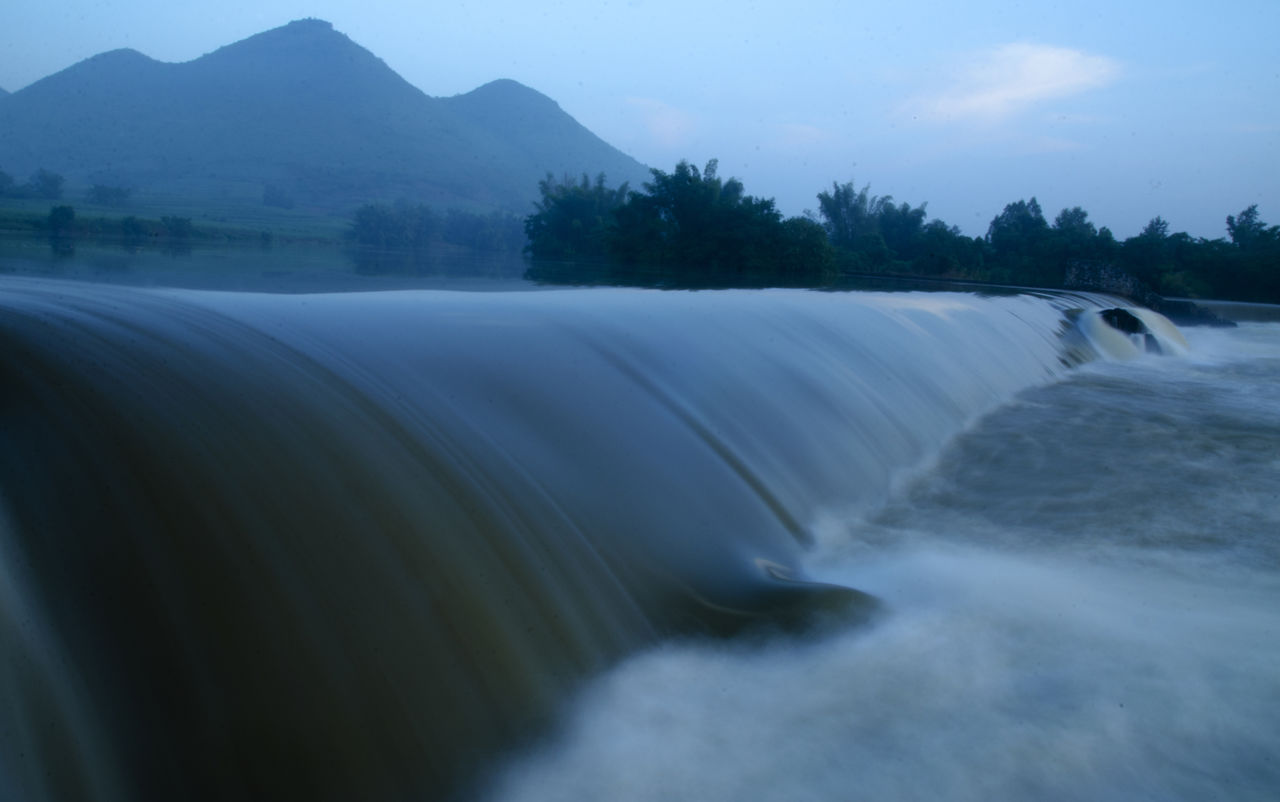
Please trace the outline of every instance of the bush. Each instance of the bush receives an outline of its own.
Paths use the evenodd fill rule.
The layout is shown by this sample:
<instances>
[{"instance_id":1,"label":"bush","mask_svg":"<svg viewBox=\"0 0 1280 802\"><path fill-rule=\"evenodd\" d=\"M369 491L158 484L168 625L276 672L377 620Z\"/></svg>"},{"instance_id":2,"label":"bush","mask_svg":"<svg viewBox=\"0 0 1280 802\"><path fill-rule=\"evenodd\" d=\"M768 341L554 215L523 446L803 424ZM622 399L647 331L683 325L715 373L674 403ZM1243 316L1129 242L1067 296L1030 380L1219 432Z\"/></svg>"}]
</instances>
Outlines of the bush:
<instances>
[{"instance_id":1,"label":"bush","mask_svg":"<svg viewBox=\"0 0 1280 802\"><path fill-rule=\"evenodd\" d=\"M75 214L73 207L65 205L59 205L51 208L48 218L48 223L50 234L56 237L64 237L73 233Z\"/></svg>"}]
</instances>

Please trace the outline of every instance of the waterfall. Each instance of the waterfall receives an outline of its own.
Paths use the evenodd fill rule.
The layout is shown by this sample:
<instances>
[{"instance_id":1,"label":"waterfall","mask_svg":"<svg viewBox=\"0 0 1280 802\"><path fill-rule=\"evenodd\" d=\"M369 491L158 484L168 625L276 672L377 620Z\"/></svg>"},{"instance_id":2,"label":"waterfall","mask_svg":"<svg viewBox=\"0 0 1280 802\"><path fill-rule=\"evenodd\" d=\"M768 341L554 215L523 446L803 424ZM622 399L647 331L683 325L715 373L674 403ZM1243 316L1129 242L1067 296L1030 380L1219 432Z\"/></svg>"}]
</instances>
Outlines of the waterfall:
<instances>
[{"instance_id":1,"label":"waterfall","mask_svg":"<svg viewBox=\"0 0 1280 802\"><path fill-rule=\"evenodd\" d=\"M8 278L0 287L0 701L0 792L8 798L113 800L214 797L423 798L455 791L496 753L538 728L576 683L664 636L729 634L749 625L787 625L818 609L851 624L874 613L875 598L856 589L810 582L797 565L824 513L874 508L967 425L1025 388L1052 381L1080 359L1123 352L1132 335L1099 326L1104 297L944 293L686 292L591 290L485 293L412 291L357 294L276 295L117 288ZM1177 335L1142 317L1168 348Z\"/></svg>"}]
</instances>

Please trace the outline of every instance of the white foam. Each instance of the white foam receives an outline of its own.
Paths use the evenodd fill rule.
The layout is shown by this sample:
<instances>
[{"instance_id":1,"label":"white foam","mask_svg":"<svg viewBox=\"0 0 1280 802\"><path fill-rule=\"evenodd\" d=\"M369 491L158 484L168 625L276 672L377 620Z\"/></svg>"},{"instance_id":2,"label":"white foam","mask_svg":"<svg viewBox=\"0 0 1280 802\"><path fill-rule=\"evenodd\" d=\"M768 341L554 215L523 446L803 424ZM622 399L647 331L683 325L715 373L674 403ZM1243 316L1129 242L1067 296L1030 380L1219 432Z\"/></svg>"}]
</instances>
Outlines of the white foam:
<instances>
[{"instance_id":1,"label":"white foam","mask_svg":"<svg viewBox=\"0 0 1280 802\"><path fill-rule=\"evenodd\" d=\"M879 593L892 610L886 620L867 631L846 631L815 642L776 641L753 651L702 644L675 645L640 656L594 685L575 706L562 738L512 766L497 784L495 798L511 800L613 799L787 800L806 799L1204 799L1229 788L1235 798L1264 798L1280 778L1271 756L1280 750L1280 729L1266 700L1279 695L1280 593L1274 582L1202 583L1078 562L1065 564L976 550L932 546L901 552L835 577Z\"/></svg>"}]
</instances>

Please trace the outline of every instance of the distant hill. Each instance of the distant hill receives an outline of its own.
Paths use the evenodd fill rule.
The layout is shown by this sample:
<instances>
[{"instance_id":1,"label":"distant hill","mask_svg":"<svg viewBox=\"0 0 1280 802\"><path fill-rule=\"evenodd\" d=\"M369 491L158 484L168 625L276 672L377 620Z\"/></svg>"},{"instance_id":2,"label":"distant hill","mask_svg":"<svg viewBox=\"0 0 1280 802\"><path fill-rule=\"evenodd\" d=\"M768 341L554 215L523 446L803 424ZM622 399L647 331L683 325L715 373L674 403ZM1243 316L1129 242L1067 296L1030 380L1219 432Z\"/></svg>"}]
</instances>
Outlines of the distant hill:
<instances>
[{"instance_id":1,"label":"distant hill","mask_svg":"<svg viewBox=\"0 0 1280 802\"><path fill-rule=\"evenodd\" d=\"M537 194L536 182L547 173L606 173L611 183L646 181L645 167L598 138L544 96L511 80L498 81L454 98L431 98L408 83L379 59L321 20L302 20L262 33L185 63L161 63L130 49L97 55L8 96L0 106L0 169L19 177L42 167L64 175L70 185L109 184L189 197L260 203L267 185L301 203L342 211L368 201L406 198L441 206L526 211Z\"/></svg>"},{"instance_id":2,"label":"distant hill","mask_svg":"<svg viewBox=\"0 0 1280 802\"><path fill-rule=\"evenodd\" d=\"M560 108L553 100L512 80L504 79L488 83L468 93L444 99L443 103L452 112L504 146L489 155L491 168L530 188L529 201L537 197L536 184L550 172L558 177L566 173L577 175L585 172L593 176L604 171L613 186L627 180L635 188L652 177L647 168L593 134Z\"/></svg>"}]
</instances>

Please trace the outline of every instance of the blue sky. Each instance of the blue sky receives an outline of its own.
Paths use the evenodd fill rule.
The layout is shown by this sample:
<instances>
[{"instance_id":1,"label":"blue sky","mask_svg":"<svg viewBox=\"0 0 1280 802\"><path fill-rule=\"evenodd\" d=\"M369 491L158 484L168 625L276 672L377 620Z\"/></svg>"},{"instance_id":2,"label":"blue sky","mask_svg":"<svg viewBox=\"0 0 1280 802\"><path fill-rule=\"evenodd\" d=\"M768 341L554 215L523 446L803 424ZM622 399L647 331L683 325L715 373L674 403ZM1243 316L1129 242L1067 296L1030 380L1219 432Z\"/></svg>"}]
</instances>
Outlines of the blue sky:
<instances>
[{"instance_id":1,"label":"blue sky","mask_svg":"<svg viewBox=\"0 0 1280 802\"><path fill-rule=\"evenodd\" d=\"M1134 234L1155 214L1195 236L1223 236L1225 216L1256 202L1265 221L1280 224L1280 1L1247 0L1224 6L1198 2L991 2L891 4L798 0L790 2L670 2L663 0L414 3L365 0L174 2L170 0L5 0L0 5L0 87L12 91L99 52L128 46L163 61L184 61L261 31L307 16L325 18L429 95L453 95L497 78L513 78L550 96L588 128L645 163L668 170L679 160L720 159L720 175L740 177L751 194L773 197L788 215L816 207L815 194L835 181L852 181L911 204L927 201L930 214L978 235L1006 203L1036 195L1050 219L1063 207L1079 205L1122 238Z\"/></svg>"}]
</instances>

